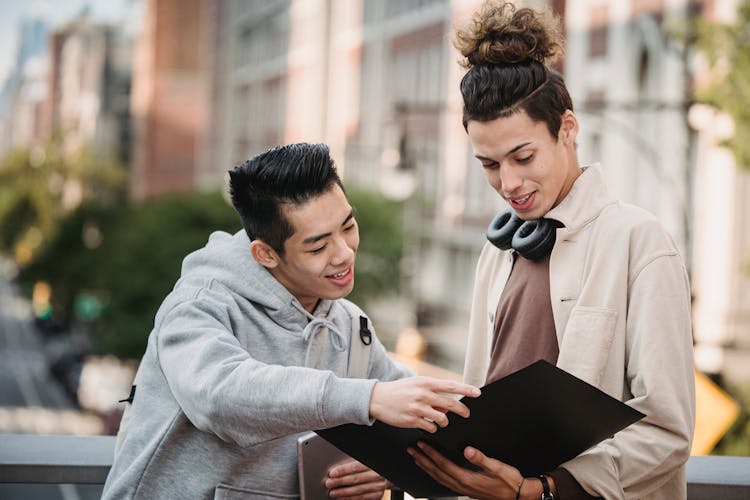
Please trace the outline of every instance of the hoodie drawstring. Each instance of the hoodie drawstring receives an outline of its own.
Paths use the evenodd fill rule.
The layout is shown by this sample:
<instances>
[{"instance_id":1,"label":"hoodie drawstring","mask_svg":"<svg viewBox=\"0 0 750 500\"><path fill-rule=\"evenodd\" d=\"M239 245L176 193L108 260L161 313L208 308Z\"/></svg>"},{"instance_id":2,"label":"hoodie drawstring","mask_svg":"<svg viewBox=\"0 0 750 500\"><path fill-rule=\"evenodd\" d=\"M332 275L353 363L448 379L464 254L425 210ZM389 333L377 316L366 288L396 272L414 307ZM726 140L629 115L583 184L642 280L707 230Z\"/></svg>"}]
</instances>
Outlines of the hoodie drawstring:
<instances>
[{"instance_id":1,"label":"hoodie drawstring","mask_svg":"<svg viewBox=\"0 0 750 500\"><path fill-rule=\"evenodd\" d=\"M309 322L303 330L303 339L307 344L305 353L304 366L308 368L309 355L313 344L312 339L316 334L325 328L327 328L331 335L331 342L335 351L342 352L348 348L345 336L333 322L327 318L312 315L300 305L295 302L291 303L308 318Z\"/></svg>"}]
</instances>

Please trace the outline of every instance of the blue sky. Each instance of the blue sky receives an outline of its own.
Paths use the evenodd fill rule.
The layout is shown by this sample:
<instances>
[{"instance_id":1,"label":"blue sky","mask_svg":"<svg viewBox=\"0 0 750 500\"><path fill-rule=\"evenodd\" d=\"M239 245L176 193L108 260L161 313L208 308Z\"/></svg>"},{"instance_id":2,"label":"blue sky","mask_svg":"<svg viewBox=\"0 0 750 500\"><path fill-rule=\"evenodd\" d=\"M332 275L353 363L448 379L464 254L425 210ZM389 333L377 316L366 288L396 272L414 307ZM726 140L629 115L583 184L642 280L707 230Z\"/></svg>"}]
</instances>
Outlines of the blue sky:
<instances>
[{"instance_id":1,"label":"blue sky","mask_svg":"<svg viewBox=\"0 0 750 500\"><path fill-rule=\"evenodd\" d=\"M53 27L63 24L78 14L85 7L89 5L93 19L104 21L115 21L130 16L135 12L140 10L141 0L0 0L0 84L4 81L11 69L17 49L18 23L22 18L27 17L43 16Z\"/></svg>"}]
</instances>

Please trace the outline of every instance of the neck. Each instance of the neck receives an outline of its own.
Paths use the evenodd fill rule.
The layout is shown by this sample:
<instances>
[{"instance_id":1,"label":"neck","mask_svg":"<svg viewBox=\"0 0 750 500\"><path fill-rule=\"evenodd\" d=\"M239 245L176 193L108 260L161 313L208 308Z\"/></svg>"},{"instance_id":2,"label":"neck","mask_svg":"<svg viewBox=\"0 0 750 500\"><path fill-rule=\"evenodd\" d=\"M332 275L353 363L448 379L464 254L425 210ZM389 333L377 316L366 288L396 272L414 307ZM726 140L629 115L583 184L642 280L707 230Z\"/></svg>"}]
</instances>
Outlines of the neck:
<instances>
[{"instance_id":1,"label":"neck","mask_svg":"<svg viewBox=\"0 0 750 500\"><path fill-rule=\"evenodd\" d=\"M313 312L317 307L320 301L320 299L309 299L311 300L300 301L301 304L305 310L311 314L313 313Z\"/></svg>"}]
</instances>

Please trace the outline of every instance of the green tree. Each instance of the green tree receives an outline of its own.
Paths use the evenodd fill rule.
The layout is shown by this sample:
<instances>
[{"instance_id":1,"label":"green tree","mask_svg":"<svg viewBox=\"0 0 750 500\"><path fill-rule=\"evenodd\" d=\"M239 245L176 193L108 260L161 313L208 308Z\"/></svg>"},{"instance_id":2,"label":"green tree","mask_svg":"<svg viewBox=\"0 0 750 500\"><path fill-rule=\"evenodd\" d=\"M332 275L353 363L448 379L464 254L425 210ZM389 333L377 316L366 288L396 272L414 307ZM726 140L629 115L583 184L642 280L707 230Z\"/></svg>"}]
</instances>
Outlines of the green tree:
<instances>
[{"instance_id":1,"label":"green tree","mask_svg":"<svg viewBox=\"0 0 750 500\"><path fill-rule=\"evenodd\" d=\"M698 91L696 96L698 100L712 105L725 112L733 118L735 129L734 136L726 142L733 151L738 165L750 169L750 0L744 0L738 8L737 18L733 24L717 24L699 20L696 27L698 46L706 56L710 67L712 78L710 84Z\"/></svg>"},{"instance_id":2,"label":"green tree","mask_svg":"<svg viewBox=\"0 0 750 500\"><path fill-rule=\"evenodd\" d=\"M104 295L98 287L99 274L107 271L107 256L103 244L124 217L127 205L112 205L104 206L88 202L82 205L65 216L59 223L54 235L45 242L28 265L21 271L22 285L29 290L36 281L45 281L52 286L53 293L51 305L53 321L67 327L73 319L75 301L82 293L89 292Z\"/></svg>"},{"instance_id":3,"label":"green tree","mask_svg":"<svg viewBox=\"0 0 750 500\"><path fill-rule=\"evenodd\" d=\"M242 227L234 210L219 193L188 193L162 196L136 204L121 212L104 234L99 268L92 286L104 297L106 304L99 327L93 340L97 351L132 358L140 357L146 346L146 341L153 324L153 319L159 305L173 287L180 273L182 261L187 254L205 245L211 232L220 231L235 232Z\"/></svg>"},{"instance_id":4,"label":"green tree","mask_svg":"<svg viewBox=\"0 0 750 500\"><path fill-rule=\"evenodd\" d=\"M354 208L360 231L360 244L356 261L355 288L348 298L361 306L366 307L368 300L381 296L400 293L400 264L403 246L403 203L391 201L372 190L347 188L347 197Z\"/></svg>"},{"instance_id":5,"label":"green tree","mask_svg":"<svg viewBox=\"0 0 750 500\"><path fill-rule=\"evenodd\" d=\"M55 236L47 242L31 264L22 271L22 279L27 282L43 280L52 284L53 310L57 321L67 326L78 321L92 322L92 318L81 317L81 304L94 299L103 306L101 313L91 325L92 343L95 351L102 354L113 354L126 358L138 358L143 352L156 310L179 276L182 260L189 253L204 245L212 231L219 230L234 232L241 227L237 216L233 209L219 193L192 193L167 195L133 204L106 205L89 203L83 205L63 219Z\"/></svg>"},{"instance_id":6,"label":"green tree","mask_svg":"<svg viewBox=\"0 0 750 500\"><path fill-rule=\"evenodd\" d=\"M26 264L41 245L54 236L64 215L82 202L95 201L102 203L111 203L123 198L126 178L124 171L114 160L96 155L87 147L73 153L65 152L62 135L56 135L42 145L29 148L18 148L8 153L0 162L0 250L15 252L20 264Z\"/></svg>"},{"instance_id":7,"label":"green tree","mask_svg":"<svg viewBox=\"0 0 750 500\"><path fill-rule=\"evenodd\" d=\"M127 358L138 358L143 354L156 310L179 276L183 257L205 244L211 232L218 230L233 232L242 228L235 211L219 193L191 193L170 195L130 204L85 203L62 219L55 236L46 242L30 264L22 271L22 279L27 283L43 280L51 284L53 317L64 326L82 320L89 322L93 346L96 352ZM374 192L348 189L349 198L356 211L360 229L360 247L357 259L357 274L355 290L350 298L363 305L372 297L397 292L401 251L401 205L384 199ZM92 299L104 307L97 318L81 318L81 304L91 306Z\"/></svg>"}]
</instances>

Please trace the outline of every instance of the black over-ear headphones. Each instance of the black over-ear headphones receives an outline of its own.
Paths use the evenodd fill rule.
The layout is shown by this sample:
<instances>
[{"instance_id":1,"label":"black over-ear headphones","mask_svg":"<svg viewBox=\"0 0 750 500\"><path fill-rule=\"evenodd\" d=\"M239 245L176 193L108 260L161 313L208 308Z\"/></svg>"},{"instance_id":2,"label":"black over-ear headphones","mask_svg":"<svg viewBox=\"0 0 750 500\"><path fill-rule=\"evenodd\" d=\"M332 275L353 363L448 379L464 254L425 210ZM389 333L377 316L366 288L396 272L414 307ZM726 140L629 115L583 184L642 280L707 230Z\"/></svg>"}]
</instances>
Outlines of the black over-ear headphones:
<instances>
[{"instance_id":1,"label":"black over-ear headphones","mask_svg":"<svg viewBox=\"0 0 750 500\"><path fill-rule=\"evenodd\" d=\"M489 225L487 232L487 239L494 245L503 250L514 249L521 255L530 260L536 261L549 254L554 246L557 228L563 226L558 221L543 218L526 221L522 220L511 208L507 208L496 216Z\"/></svg>"}]
</instances>

